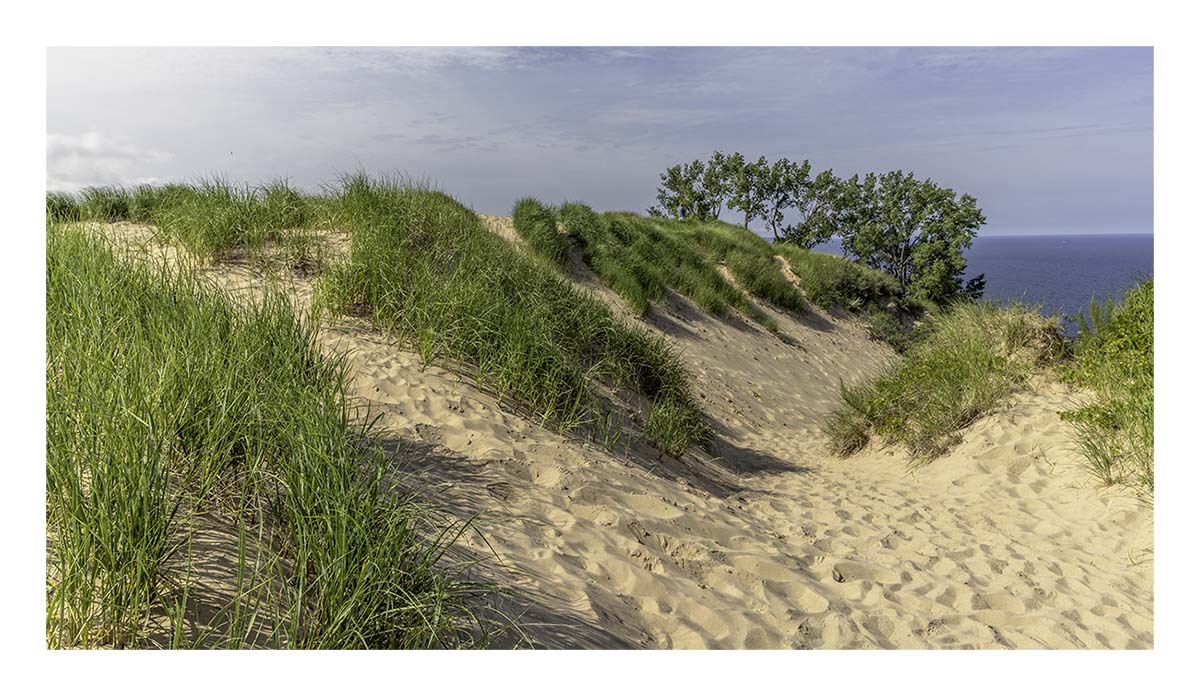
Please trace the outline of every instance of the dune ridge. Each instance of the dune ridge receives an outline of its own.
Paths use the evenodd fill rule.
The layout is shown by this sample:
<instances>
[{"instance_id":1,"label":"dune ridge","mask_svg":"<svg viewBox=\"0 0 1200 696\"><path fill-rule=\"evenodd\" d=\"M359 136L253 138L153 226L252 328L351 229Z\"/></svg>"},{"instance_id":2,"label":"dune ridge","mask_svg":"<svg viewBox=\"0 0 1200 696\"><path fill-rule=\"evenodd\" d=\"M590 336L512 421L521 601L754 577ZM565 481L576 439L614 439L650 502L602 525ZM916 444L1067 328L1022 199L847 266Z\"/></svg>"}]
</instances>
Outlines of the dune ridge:
<instances>
[{"instance_id":1,"label":"dune ridge","mask_svg":"<svg viewBox=\"0 0 1200 696\"><path fill-rule=\"evenodd\" d=\"M962 443L947 456L914 470L902 454L874 447L843 460L828 455L820 422L838 400L839 379L851 384L877 375L894 355L855 320L816 309L798 315L754 302L780 326L777 335L737 317L714 318L670 291L664 303L651 307L643 322L675 344L693 374L699 402L718 432L713 454L691 453L675 460L633 439L627 454L544 428L447 367L429 366L360 319L326 321L319 336L326 349L347 353L354 373L352 396L379 418L410 485L427 488L436 504L462 519L473 517L480 535L464 535L457 548L464 558L492 559L478 570L509 590L504 603L537 647L766 648L1148 648L1153 646L1152 511L1127 498L1098 491L1081 474L1059 413L1077 398L1064 387L1045 380L965 431ZM223 262L206 266L203 272L233 292L255 293L274 281L285 283L301 308L307 306L314 290L312 277L263 272L252 264ZM566 271L574 281L634 322L633 314L571 252ZM103 230L110 237L142 241L151 255L150 228L118 223ZM487 216L488 228L519 245L508 218Z\"/></svg>"}]
</instances>

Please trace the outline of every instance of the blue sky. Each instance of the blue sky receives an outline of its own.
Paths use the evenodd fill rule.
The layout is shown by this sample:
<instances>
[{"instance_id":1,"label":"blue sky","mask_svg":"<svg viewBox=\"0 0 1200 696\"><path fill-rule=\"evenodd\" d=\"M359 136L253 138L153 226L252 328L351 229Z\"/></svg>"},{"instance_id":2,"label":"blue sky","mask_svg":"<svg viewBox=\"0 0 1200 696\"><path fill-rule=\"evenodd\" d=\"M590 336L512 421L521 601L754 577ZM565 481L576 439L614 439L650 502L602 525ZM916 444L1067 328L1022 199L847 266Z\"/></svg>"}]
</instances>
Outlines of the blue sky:
<instances>
[{"instance_id":1,"label":"blue sky","mask_svg":"<svg viewBox=\"0 0 1200 696\"><path fill-rule=\"evenodd\" d=\"M215 173L255 183L283 176L308 189L330 182L342 171L402 172L435 184L481 212L506 213L517 198L531 194L549 201L584 200L601 209L642 211L653 203L659 172L675 162L707 157L713 149L809 161L840 175L900 168L977 197L989 220L983 234L1152 232L1153 218L1153 54L1150 48L753 48L49 49L47 84L47 187L61 190L102 183L166 182Z\"/></svg>"}]
</instances>

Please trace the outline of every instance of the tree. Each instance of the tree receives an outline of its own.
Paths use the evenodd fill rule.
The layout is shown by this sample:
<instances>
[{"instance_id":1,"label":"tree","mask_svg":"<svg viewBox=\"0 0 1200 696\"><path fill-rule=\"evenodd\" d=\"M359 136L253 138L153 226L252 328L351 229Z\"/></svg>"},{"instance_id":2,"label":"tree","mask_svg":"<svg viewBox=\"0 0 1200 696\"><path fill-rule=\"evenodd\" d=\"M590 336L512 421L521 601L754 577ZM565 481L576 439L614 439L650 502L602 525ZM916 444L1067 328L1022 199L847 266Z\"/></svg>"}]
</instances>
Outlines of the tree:
<instances>
[{"instance_id":1,"label":"tree","mask_svg":"<svg viewBox=\"0 0 1200 696\"><path fill-rule=\"evenodd\" d=\"M701 184L707 206L705 219L712 220L719 219L723 207L731 192L731 183L727 163L728 157L719 150L714 151L705 167Z\"/></svg>"},{"instance_id":2,"label":"tree","mask_svg":"<svg viewBox=\"0 0 1200 696\"><path fill-rule=\"evenodd\" d=\"M807 178L810 167L807 161L800 165L796 165L786 158L782 158L763 170L761 175L755 181L758 195L764 203L764 212L762 216L771 231L775 241L779 241L786 210L794 206L800 180Z\"/></svg>"},{"instance_id":3,"label":"tree","mask_svg":"<svg viewBox=\"0 0 1200 696\"><path fill-rule=\"evenodd\" d=\"M760 181L769 175L770 168L764 156L751 163L746 161L740 153L735 153L726 158L725 163L729 185L729 209L742 212L744 216L744 225L748 230L751 220L766 216L766 202L762 194L764 188Z\"/></svg>"},{"instance_id":4,"label":"tree","mask_svg":"<svg viewBox=\"0 0 1200 696\"><path fill-rule=\"evenodd\" d=\"M844 189L843 182L836 177L831 170L822 171L813 179L809 179L810 164L805 159L793 181L794 191L791 199L799 215L798 221L785 227L782 235L784 240L807 249L832 238L838 231L840 224L839 211L843 208L838 203Z\"/></svg>"},{"instance_id":5,"label":"tree","mask_svg":"<svg viewBox=\"0 0 1200 696\"><path fill-rule=\"evenodd\" d=\"M719 169L715 178L711 172L713 167L699 160L689 163L673 165L660 175L661 184L656 195L660 205L649 208L647 214L657 217L669 217L681 220L715 220L722 202L719 197L720 192Z\"/></svg>"},{"instance_id":6,"label":"tree","mask_svg":"<svg viewBox=\"0 0 1200 696\"><path fill-rule=\"evenodd\" d=\"M857 174L844 184L837 204L845 226L842 230L843 248L859 262L888 273L897 279L906 295L943 305L959 297L976 298L981 295L984 283L982 274L963 283L966 262L963 253L986 220L973 197L967 195L957 196L952 189L940 187L930 180L920 181L898 170L881 175L869 174L859 184Z\"/></svg>"}]
</instances>

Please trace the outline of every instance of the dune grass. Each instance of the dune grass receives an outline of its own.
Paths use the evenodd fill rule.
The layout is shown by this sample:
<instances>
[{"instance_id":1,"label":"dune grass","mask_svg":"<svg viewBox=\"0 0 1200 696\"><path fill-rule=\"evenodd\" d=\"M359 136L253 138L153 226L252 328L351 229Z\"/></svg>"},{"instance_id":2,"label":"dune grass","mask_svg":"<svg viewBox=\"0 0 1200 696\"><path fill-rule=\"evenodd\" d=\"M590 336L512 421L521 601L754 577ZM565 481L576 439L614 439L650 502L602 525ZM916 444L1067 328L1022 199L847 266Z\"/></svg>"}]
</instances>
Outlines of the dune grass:
<instances>
[{"instance_id":1,"label":"dune grass","mask_svg":"<svg viewBox=\"0 0 1200 696\"><path fill-rule=\"evenodd\" d=\"M369 315L375 323L416 347L426 362L442 359L459 362L474 370L477 382L529 409L536 418L565 430L583 429L590 432L610 422L610 410L593 386L597 382L631 390L646 401L641 418L647 438L673 455L708 443L712 434L693 398L686 366L661 338L617 321L604 304L578 289L552 267L517 250L487 230L477 216L448 195L400 181L346 176L340 195L339 223L353 232L350 261L327 272L320 294L322 305L336 311Z\"/></svg>"},{"instance_id":2,"label":"dune grass","mask_svg":"<svg viewBox=\"0 0 1200 696\"><path fill-rule=\"evenodd\" d=\"M997 408L1007 396L1025 384L1034 368L1048 365L1062 356L1065 347L1056 320L1040 317L1035 307L961 303L932 318L928 334L881 376L866 384L842 387L842 404L827 418L826 429L832 452L846 456L864 447L875 436L887 444L904 444L916 463L927 461L947 452L961 440L960 430Z\"/></svg>"},{"instance_id":3,"label":"dune grass","mask_svg":"<svg viewBox=\"0 0 1200 696\"><path fill-rule=\"evenodd\" d=\"M153 212L153 220L164 234L179 241L191 252L203 258L223 257L235 251L252 254L262 250L268 243L281 244L286 248L294 263L302 263L308 260L313 242L312 235L307 228L311 220L309 200L282 180L260 187L234 184L222 179L209 179L192 186L176 187L165 195Z\"/></svg>"},{"instance_id":4,"label":"dune grass","mask_svg":"<svg viewBox=\"0 0 1200 696\"><path fill-rule=\"evenodd\" d=\"M905 297L897 281L889 275L839 256L806 249L784 242L773 244L774 251L784 259L800 284L809 300L827 310L839 309L859 315L865 320L870 338L887 344L900 353L904 353L925 335L926 327L918 326L915 320L935 310L932 305Z\"/></svg>"},{"instance_id":5,"label":"dune grass","mask_svg":"<svg viewBox=\"0 0 1200 696\"><path fill-rule=\"evenodd\" d=\"M193 184L140 185L131 189L116 186L86 188L79 194L47 193L47 216L52 223L81 221L104 223L127 221L157 226L161 234L184 245L191 253L203 259L216 259L239 253L258 258L269 243L280 246L288 263L294 267L310 268L319 262L316 240L311 228L329 221L328 199L301 194L282 179L257 187L235 184L221 178L208 178Z\"/></svg>"},{"instance_id":6,"label":"dune grass","mask_svg":"<svg viewBox=\"0 0 1200 696\"><path fill-rule=\"evenodd\" d=\"M807 309L807 304L798 288L786 277L775 259L775 253L771 244L744 228L722 222L713 222L688 224L663 220L660 224L678 228L680 232L704 250L713 262L724 263L742 287L753 295L781 308L800 313Z\"/></svg>"},{"instance_id":7,"label":"dune grass","mask_svg":"<svg viewBox=\"0 0 1200 696\"><path fill-rule=\"evenodd\" d=\"M597 214L583 203L567 203L560 208L561 220L566 231L581 243L585 263L639 315L645 314L651 302L660 301L669 288L692 300L703 310L716 316L725 316L731 308L774 332L778 325L748 300L743 292L725 280L713 262L690 234L687 224L647 219L628 213L611 213ZM749 268L752 261L746 259L735 273Z\"/></svg>"},{"instance_id":8,"label":"dune grass","mask_svg":"<svg viewBox=\"0 0 1200 696\"><path fill-rule=\"evenodd\" d=\"M1066 371L1068 380L1092 390L1096 396L1092 402L1061 414L1074 426L1077 449L1084 455L1089 472L1104 486L1120 485L1129 488L1145 499L1152 499L1154 486L1153 453L1154 408L1153 359L1153 280L1146 280L1128 292L1121 302L1090 303L1090 320L1081 312L1077 320L1081 331L1073 344L1074 359Z\"/></svg>"},{"instance_id":9,"label":"dune grass","mask_svg":"<svg viewBox=\"0 0 1200 696\"><path fill-rule=\"evenodd\" d=\"M260 644L293 648L386 648L470 645L476 621L466 604L481 588L436 568L453 535L433 524L416 503L391 491L384 478L389 459L372 446L372 430L353 417L345 397L346 365L317 352L313 326L297 318L284 296L270 293L261 303L236 302L186 268L127 263L79 226L47 225L47 639L49 647L240 646L258 633ZM192 530L199 519L222 519L232 537L237 580L231 604L221 608L211 635L193 636L187 628L190 579L204 570L191 567ZM167 639L154 638L153 620L165 617L172 629Z\"/></svg>"},{"instance_id":10,"label":"dune grass","mask_svg":"<svg viewBox=\"0 0 1200 696\"><path fill-rule=\"evenodd\" d=\"M556 214L535 198L527 197L516 202L513 211L513 223L516 230L534 252L548 259L557 265L561 265L567 260L568 242L558 231Z\"/></svg>"},{"instance_id":11,"label":"dune grass","mask_svg":"<svg viewBox=\"0 0 1200 696\"><path fill-rule=\"evenodd\" d=\"M838 256L801 248L793 244L781 242L772 246L775 253L783 257L801 284L810 300L825 309L841 308L850 311L862 311L872 307L882 308L903 302L903 294L898 282L886 274Z\"/></svg>"},{"instance_id":12,"label":"dune grass","mask_svg":"<svg viewBox=\"0 0 1200 696\"><path fill-rule=\"evenodd\" d=\"M83 219L104 222L114 222L129 218L130 193L123 187L118 186L86 187L82 192L80 198L80 205Z\"/></svg>"},{"instance_id":13,"label":"dune grass","mask_svg":"<svg viewBox=\"0 0 1200 696\"><path fill-rule=\"evenodd\" d=\"M46 192L46 219L48 223L79 222L83 217L83 212L77 197L69 193L61 192Z\"/></svg>"}]
</instances>

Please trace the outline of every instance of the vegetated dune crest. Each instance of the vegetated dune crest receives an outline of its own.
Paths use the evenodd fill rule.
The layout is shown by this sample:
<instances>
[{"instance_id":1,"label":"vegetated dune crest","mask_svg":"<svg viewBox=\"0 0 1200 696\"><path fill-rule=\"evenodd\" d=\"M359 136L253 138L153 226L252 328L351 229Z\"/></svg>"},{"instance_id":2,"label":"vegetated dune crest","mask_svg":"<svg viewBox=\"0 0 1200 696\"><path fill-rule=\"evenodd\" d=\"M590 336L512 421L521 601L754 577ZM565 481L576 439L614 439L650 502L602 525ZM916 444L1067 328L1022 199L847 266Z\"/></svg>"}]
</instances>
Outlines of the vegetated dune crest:
<instances>
[{"instance_id":1,"label":"vegetated dune crest","mask_svg":"<svg viewBox=\"0 0 1200 696\"><path fill-rule=\"evenodd\" d=\"M778 335L735 316L715 319L673 292L639 320L587 269L573 248L566 272L630 321L642 321L672 341L693 373L698 398L717 432L713 451L672 458L653 449L626 428L617 428L606 446L546 428L447 366L428 365L361 319L326 320L319 335L324 348L349 354L354 398L378 418L407 485L427 489L429 500L460 519L473 518L478 534L463 535L456 549L463 559L483 559L475 570L504 588L503 606L537 647L797 648L893 647L1148 648L1153 646L1152 509L1096 488L1080 472L1069 429L1057 415L1078 397L1047 379L1013 398L1009 406L971 426L951 454L914 470L900 452L874 447L845 460L829 456L820 422L839 400L839 382L856 383L876 375L895 355L854 320L814 308L800 315L757 304L779 324ZM228 259L202 271L234 293L255 295L272 282L287 287L300 306L308 307L315 283L311 276ZM151 255L178 253L151 241L152 229L120 222L100 230ZM483 216L490 229L519 246L508 217ZM330 255L345 253L345 239L325 237Z\"/></svg>"}]
</instances>

